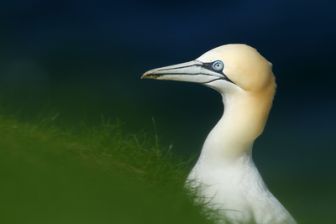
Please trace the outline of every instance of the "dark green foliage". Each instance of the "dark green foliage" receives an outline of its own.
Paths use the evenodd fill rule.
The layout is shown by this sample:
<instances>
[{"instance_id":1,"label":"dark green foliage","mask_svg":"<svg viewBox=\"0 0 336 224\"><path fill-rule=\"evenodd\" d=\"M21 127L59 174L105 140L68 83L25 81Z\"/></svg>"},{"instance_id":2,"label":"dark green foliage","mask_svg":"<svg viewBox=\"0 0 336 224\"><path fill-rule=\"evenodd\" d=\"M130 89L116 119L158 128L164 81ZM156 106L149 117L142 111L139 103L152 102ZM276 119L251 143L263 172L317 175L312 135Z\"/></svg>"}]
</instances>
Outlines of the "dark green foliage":
<instances>
[{"instance_id":1,"label":"dark green foliage","mask_svg":"<svg viewBox=\"0 0 336 224\"><path fill-rule=\"evenodd\" d=\"M54 126L55 117L35 123L19 122L11 118L0 117L0 176L1 180L0 191L0 223L27 223L42 224L55 223L70 224L79 223L83 224L88 223L100 224L107 223L123 224L130 223L170 223L209 223L200 213L200 208L194 205L183 188L186 171L182 162L172 157L168 150L161 149L156 139L148 137L144 134L133 135L123 133L119 125L114 124L104 121L100 127L90 127L82 125L69 131Z\"/></svg>"}]
</instances>

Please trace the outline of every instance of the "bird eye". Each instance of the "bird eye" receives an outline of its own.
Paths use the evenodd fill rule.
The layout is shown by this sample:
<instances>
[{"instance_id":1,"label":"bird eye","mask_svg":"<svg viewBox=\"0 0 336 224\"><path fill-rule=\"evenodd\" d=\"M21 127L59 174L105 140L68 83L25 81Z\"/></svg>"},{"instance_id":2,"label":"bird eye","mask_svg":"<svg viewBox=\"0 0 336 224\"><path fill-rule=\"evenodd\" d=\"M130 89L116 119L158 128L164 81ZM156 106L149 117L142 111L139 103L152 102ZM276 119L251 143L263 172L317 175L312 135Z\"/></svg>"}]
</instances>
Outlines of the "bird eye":
<instances>
[{"instance_id":1,"label":"bird eye","mask_svg":"<svg viewBox=\"0 0 336 224\"><path fill-rule=\"evenodd\" d=\"M224 67L224 65L222 61L218 60L214 62L213 61L212 68L216 71L222 71Z\"/></svg>"}]
</instances>

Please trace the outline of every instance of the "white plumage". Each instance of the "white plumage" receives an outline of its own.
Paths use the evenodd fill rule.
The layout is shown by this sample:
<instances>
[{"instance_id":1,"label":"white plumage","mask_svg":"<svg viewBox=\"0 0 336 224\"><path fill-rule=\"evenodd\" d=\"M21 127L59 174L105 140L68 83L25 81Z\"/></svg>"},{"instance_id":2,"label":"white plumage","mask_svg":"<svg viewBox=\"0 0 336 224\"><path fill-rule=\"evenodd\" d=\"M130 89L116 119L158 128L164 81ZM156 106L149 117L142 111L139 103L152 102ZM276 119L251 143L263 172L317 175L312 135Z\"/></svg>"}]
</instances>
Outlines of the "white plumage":
<instances>
[{"instance_id":1,"label":"white plumage","mask_svg":"<svg viewBox=\"0 0 336 224\"><path fill-rule=\"evenodd\" d=\"M183 81L199 83L214 89L221 94L225 109L222 117L207 137L198 160L188 177L187 186L197 190L198 197L206 201L209 208L217 211L220 223L225 223L227 219L231 223L249 223L254 222L260 224L292 224L296 223L289 213L269 191L263 181L252 159L252 147L255 140L263 131L271 108L276 86L271 64L253 48L242 44L230 44L221 46L207 52L195 60L186 63L150 70L144 74L142 78Z\"/></svg>"}]
</instances>

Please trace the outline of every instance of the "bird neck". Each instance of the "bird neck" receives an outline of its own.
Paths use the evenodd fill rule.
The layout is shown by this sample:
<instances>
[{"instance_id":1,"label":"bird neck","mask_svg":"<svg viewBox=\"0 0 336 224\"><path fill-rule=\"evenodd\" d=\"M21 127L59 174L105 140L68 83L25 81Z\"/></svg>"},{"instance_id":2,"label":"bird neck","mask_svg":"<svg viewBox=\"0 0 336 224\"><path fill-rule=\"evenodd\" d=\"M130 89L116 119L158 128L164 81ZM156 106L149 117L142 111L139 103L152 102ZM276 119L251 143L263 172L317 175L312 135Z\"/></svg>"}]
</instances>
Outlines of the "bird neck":
<instances>
[{"instance_id":1,"label":"bird neck","mask_svg":"<svg viewBox=\"0 0 336 224\"><path fill-rule=\"evenodd\" d=\"M224 111L220 120L208 135L203 147L200 160L204 160L209 161L213 164L231 161L235 161L243 157L250 157L253 144L256 138L262 133L265 126L272 103L275 89L274 87L266 89L262 92L255 93L245 92L242 91L240 94L223 94L222 97L224 105Z\"/></svg>"}]
</instances>

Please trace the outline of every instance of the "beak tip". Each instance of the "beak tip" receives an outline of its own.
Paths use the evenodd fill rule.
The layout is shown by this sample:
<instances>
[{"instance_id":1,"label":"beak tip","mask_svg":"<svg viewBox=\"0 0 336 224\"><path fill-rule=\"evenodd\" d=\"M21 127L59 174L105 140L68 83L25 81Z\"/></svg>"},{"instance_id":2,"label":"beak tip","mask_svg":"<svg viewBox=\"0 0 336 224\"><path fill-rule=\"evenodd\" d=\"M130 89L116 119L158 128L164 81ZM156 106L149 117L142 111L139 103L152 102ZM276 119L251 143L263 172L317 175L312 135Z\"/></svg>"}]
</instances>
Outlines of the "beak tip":
<instances>
[{"instance_id":1,"label":"beak tip","mask_svg":"<svg viewBox=\"0 0 336 224\"><path fill-rule=\"evenodd\" d=\"M148 75L148 72L145 72L145 74L144 72L140 78L141 79L146 79Z\"/></svg>"},{"instance_id":2,"label":"beak tip","mask_svg":"<svg viewBox=\"0 0 336 224\"><path fill-rule=\"evenodd\" d=\"M152 71L148 71L144 73L141 77L141 79L156 79L158 76L154 73Z\"/></svg>"}]
</instances>

